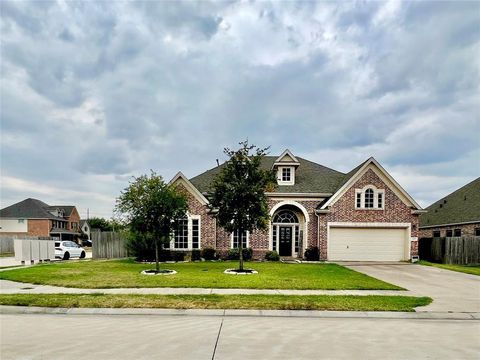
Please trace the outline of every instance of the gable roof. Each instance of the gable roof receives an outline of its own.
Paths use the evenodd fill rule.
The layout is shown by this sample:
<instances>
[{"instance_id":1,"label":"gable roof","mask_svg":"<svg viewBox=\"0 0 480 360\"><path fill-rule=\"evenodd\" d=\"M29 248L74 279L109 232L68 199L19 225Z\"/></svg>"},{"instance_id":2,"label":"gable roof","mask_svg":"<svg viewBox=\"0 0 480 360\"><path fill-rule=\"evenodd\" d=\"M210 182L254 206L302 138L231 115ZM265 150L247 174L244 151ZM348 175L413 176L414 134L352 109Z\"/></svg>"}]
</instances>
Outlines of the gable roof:
<instances>
[{"instance_id":1,"label":"gable roof","mask_svg":"<svg viewBox=\"0 0 480 360\"><path fill-rule=\"evenodd\" d=\"M300 157L295 157L299 164L295 172L295 185L281 185L276 187L275 193L318 193L333 194L338 187L338 184L344 179L345 174L313 162L304 159ZM190 182L203 194L207 194L212 183L214 178L219 174L225 163L220 165L190 179ZM278 159L276 156L266 156L262 158L261 168L265 170L270 170Z\"/></svg>"},{"instance_id":2,"label":"gable roof","mask_svg":"<svg viewBox=\"0 0 480 360\"><path fill-rule=\"evenodd\" d=\"M50 205L52 206L48 206L49 210L63 210L65 216L70 216L72 213L75 206L55 205Z\"/></svg>"},{"instance_id":3,"label":"gable roof","mask_svg":"<svg viewBox=\"0 0 480 360\"><path fill-rule=\"evenodd\" d=\"M14 218L37 219L46 219L65 220L64 218L55 216L48 211L58 208L56 207L52 207L45 203L39 200L31 198L29 198L22 201L0 210L0 217L5 218Z\"/></svg>"},{"instance_id":4,"label":"gable roof","mask_svg":"<svg viewBox=\"0 0 480 360\"><path fill-rule=\"evenodd\" d=\"M198 188L194 186L182 172L178 172L171 181L170 179L169 185L173 185L177 182L182 182L187 189L201 204L205 205L209 203L208 199L200 192Z\"/></svg>"},{"instance_id":5,"label":"gable roof","mask_svg":"<svg viewBox=\"0 0 480 360\"><path fill-rule=\"evenodd\" d=\"M299 165L299 161L297 159L289 149L286 149L275 161L273 165L279 165L288 164ZM287 158L287 160L286 161L283 159Z\"/></svg>"},{"instance_id":6,"label":"gable roof","mask_svg":"<svg viewBox=\"0 0 480 360\"><path fill-rule=\"evenodd\" d=\"M420 206L396 181L373 157L371 157L347 173L339 184L337 191L327 201L322 204L321 209L325 209L329 206L333 205L363 174L372 164L378 171L377 175L384 177L383 182L390 182L392 190L401 198L404 197L403 202L408 202L416 209L421 210Z\"/></svg>"},{"instance_id":7,"label":"gable roof","mask_svg":"<svg viewBox=\"0 0 480 360\"><path fill-rule=\"evenodd\" d=\"M424 227L437 225L456 224L460 223L480 221L480 177L471 182L450 194L442 198L426 208L428 212L420 216L420 226Z\"/></svg>"}]
</instances>

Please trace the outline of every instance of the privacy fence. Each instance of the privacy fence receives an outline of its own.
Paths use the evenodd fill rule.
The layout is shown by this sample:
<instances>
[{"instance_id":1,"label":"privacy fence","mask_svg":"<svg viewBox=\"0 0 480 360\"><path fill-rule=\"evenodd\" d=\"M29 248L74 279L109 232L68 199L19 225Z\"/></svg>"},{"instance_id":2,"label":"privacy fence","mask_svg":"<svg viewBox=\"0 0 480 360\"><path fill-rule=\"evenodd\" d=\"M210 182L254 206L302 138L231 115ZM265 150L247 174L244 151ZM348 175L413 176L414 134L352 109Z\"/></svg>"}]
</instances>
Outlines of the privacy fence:
<instances>
[{"instance_id":1,"label":"privacy fence","mask_svg":"<svg viewBox=\"0 0 480 360\"><path fill-rule=\"evenodd\" d=\"M420 239L419 244L419 253L420 259L438 263L467 265L480 264L480 236L463 236L461 237L447 237L425 238Z\"/></svg>"},{"instance_id":2,"label":"privacy fence","mask_svg":"<svg viewBox=\"0 0 480 360\"><path fill-rule=\"evenodd\" d=\"M124 258L129 256L128 251L126 245L126 239L121 233L115 232L91 232L92 248L92 257L96 259Z\"/></svg>"},{"instance_id":3,"label":"privacy fence","mask_svg":"<svg viewBox=\"0 0 480 360\"><path fill-rule=\"evenodd\" d=\"M53 238L47 237L25 236L27 235L0 235L0 255L10 254L14 254L14 239L31 240L53 240Z\"/></svg>"}]
</instances>

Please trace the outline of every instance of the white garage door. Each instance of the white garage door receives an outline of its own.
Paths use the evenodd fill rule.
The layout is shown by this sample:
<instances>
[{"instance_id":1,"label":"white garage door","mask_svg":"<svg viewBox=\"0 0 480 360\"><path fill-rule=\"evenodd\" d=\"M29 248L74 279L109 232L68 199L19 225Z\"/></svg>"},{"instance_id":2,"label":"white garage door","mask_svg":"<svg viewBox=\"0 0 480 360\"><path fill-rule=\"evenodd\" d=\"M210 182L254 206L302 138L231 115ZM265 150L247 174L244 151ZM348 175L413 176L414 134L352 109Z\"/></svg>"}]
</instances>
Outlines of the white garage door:
<instances>
[{"instance_id":1,"label":"white garage door","mask_svg":"<svg viewBox=\"0 0 480 360\"><path fill-rule=\"evenodd\" d=\"M407 230L404 228L347 228L341 227L335 228L330 228L328 246L329 260L360 261L397 261L406 260L406 240Z\"/></svg>"}]
</instances>

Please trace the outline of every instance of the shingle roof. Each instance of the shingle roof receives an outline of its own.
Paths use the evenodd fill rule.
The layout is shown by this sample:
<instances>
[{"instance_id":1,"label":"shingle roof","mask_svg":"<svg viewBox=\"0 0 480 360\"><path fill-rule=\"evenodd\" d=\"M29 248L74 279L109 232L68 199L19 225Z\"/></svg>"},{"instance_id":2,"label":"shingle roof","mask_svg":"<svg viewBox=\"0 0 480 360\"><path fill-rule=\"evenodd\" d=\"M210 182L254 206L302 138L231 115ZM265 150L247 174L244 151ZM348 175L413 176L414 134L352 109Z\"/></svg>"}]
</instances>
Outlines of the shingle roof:
<instances>
[{"instance_id":1,"label":"shingle roof","mask_svg":"<svg viewBox=\"0 0 480 360\"><path fill-rule=\"evenodd\" d=\"M37 219L47 219L64 220L63 218L55 216L48 211L52 208L47 204L39 200L31 198L29 198L0 210L0 217L5 218L14 218Z\"/></svg>"},{"instance_id":2,"label":"shingle roof","mask_svg":"<svg viewBox=\"0 0 480 360\"><path fill-rule=\"evenodd\" d=\"M420 215L420 226L422 227L436 225L453 224L458 223L478 221L480 222L480 177L434 203L425 209L429 212Z\"/></svg>"},{"instance_id":3,"label":"shingle roof","mask_svg":"<svg viewBox=\"0 0 480 360\"><path fill-rule=\"evenodd\" d=\"M63 210L65 216L70 216L72 212L75 207L76 206L55 205L51 205L47 207L50 209L48 210L54 210L58 209L59 210Z\"/></svg>"},{"instance_id":4,"label":"shingle roof","mask_svg":"<svg viewBox=\"0 0 480 360\"><path fill-rule=\"evenodd\" d=\"M295 184L290 186L277 186L275 192L280 193L328 193L332 194L339 188L339 184L345 181L345 174L321 165L304 159L299 157L296 157L300 164L296 170L295 175ZM225 163L190 179L191 182L200 192L205 193L209 191L209 188L215 176L219 174L221 170L225 165ZM276 156L264 156L261 166L264 169L271 169L273 164L278 157Z\"/></svg>"}]
</instances>

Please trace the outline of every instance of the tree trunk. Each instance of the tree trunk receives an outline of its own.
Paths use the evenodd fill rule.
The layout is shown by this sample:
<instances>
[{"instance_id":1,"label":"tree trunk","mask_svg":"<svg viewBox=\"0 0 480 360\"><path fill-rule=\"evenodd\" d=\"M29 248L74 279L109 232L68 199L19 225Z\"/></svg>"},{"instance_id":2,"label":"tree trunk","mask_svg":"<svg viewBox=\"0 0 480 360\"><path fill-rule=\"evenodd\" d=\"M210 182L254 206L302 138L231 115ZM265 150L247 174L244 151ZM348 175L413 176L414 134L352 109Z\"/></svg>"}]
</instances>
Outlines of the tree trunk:
<instances>
[{"instance_id":1,"label":"tree trunk","mask_svg":"<svg viewBox=\"0 0 480 360\"><path fill-rule=\"evenodd\" d=\"M239 267L240 271L243 271L244 269L243 250L243 245L242 236L243 234L241 229L239 229L238 239L239 257Z\"/></svg>"},{"instance_id":2,"label":"tree trunk","mask_svg":"<svg viewBox=\"0 0 480 360\"><path fill-rule=\"evenodd\" d=\"M155 239L155 255L156 267L156 271L158 272L160 271L159 266L159 252L158 243L158 239Z\"/></svg>"}]
</instances>

